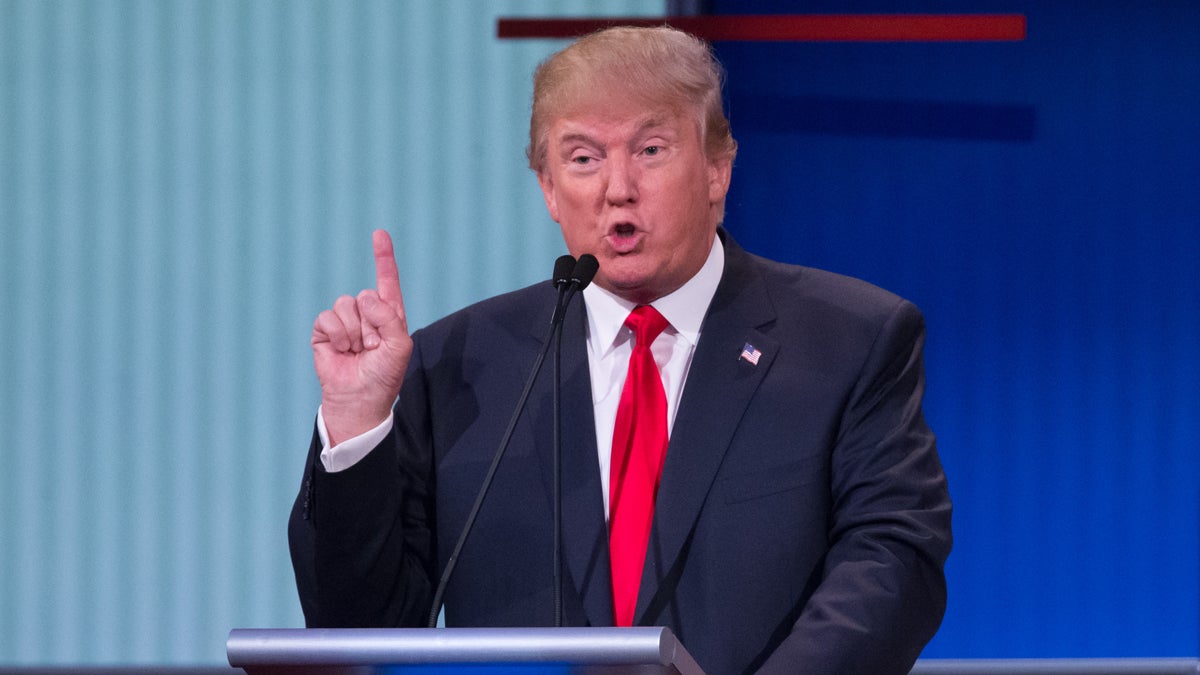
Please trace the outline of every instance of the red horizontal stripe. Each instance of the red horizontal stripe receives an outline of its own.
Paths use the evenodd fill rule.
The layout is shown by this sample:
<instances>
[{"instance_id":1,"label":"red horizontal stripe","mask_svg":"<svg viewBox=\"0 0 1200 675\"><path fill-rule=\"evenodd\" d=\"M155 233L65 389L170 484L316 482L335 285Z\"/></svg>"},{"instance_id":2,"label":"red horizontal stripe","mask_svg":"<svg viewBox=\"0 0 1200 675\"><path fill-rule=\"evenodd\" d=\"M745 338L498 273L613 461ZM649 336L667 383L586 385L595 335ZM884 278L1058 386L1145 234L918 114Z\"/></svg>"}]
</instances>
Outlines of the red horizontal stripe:
<instances>
[{"instance_id":1,"label":"red horizontal stripe","mask_svg":"<svg viewBox=\"0 0 1200 675\"><path fill-rule=\"evenodd\" d=\"M607 27L618 25L643 26L670 25L709 41L804 41L827 42L952 42L975 41L1020 41L1026 37L1026 17L1018 14L956 15L902 15L716 15L650 18L644 17L621 17L566 19L550 18L499 18L497 24L498 38L573 38Z\"/></svg>"}]
</instances>

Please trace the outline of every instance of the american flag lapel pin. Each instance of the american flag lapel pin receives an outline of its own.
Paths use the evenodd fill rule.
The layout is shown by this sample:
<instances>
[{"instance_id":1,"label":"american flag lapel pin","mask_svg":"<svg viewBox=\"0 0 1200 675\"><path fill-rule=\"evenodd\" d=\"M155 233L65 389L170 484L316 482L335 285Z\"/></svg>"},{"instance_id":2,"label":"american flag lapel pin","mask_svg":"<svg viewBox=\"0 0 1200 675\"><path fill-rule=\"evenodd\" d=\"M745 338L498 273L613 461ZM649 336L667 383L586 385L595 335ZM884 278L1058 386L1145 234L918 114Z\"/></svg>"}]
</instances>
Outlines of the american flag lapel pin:
<instances>
[{"instance_id":1,"label":"american flag lapel pin","mask_svg":"<svg viewBox=\"0 0 1200 675\"><path fill-rule=\"evenodd\" d=\"M743 348L739 356L739 360L744 360L756 366L762 354L762 352L749 343L745 343Z\"/></svg>"}]
</instances>

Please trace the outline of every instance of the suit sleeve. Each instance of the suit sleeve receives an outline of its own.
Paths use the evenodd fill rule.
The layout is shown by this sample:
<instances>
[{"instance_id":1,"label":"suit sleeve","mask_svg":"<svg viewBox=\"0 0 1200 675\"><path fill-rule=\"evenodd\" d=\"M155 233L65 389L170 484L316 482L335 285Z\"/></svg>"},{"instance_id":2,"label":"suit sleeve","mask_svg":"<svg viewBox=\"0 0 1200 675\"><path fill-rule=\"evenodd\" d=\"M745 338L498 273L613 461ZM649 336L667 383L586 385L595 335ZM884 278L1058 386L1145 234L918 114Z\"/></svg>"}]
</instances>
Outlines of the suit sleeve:
<instances>
[{"instance_id":1,"label":"suit sleeve","mask_svg":"<svg viewBox=\"0 0 1200 675\"><path fill-rule=\"evenodd\" d=\"M924 386L923 360L924 323L918 309L902 300L882 327L868 355L847 404L832 454L830 543L821 580L788 637L764 664L763 672L906 674L940 624L947 603L944 564L951 547L951 503L933 434L925 422L921 408Z\"/></svg>"},{"instance_id":2,"label":"suit sleeve","mask_svg":"<svg viewBox=\"0 0 1200 675\"><path fill-rule=\"evenodd\" d=\"M309 449L303 482L289 519L289 545L300 599L307 627L424 627L432 597L434 558L433 477L423 374L418 364L420 355L415 350L395 411L395 424L391 433L361 461L342 472L326 473L319 459L321 444L315 432Z\"/></svg>"}]
</instances>

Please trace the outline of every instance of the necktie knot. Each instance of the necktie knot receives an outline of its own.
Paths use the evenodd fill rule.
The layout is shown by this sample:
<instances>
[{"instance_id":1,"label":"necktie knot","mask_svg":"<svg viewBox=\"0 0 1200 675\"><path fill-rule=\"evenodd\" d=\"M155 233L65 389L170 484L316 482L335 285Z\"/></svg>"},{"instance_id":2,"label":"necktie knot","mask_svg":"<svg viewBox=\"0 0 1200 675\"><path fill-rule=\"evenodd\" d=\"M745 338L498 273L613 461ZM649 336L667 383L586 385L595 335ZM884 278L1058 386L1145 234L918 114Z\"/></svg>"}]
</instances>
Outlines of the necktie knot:
<instances>
[{"instance_id":1,"label":"necktie knot","mask_svg":"<svg viewBox=\"0 0 1200 675\"><path fill-rule=\"evenodd\" d=\"M636 342L635 347L644 346L648 348L670 323L654 308L649 305L639 305L633 309L624 323L634 332Z\"/></svg>"}]
</instances>

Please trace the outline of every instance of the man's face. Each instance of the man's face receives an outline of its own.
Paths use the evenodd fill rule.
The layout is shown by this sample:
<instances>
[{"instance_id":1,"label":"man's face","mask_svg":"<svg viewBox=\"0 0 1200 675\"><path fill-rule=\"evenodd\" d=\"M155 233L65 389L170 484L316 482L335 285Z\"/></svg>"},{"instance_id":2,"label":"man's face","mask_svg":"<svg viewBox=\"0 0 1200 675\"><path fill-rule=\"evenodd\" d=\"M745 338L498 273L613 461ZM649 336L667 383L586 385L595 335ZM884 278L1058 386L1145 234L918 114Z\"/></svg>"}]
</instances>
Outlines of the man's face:
<instances>
[{"instance_id":1,"label":"man's face","mask_svg":"<svg viewBox=\"0 0 1200 675\"><path fill-rule=\"evenodd\" d=\"M591 252L601 263L594 283L635 303L645 304L676 290L700 269L706 259L716 231L718 207L727 192L731 168L728 160L709 161L693 114L608 100L555 120L549 128L546 162L538 177L550 215L560 225L569 252L576 257Z\"/></svg>"}]
</instances>

